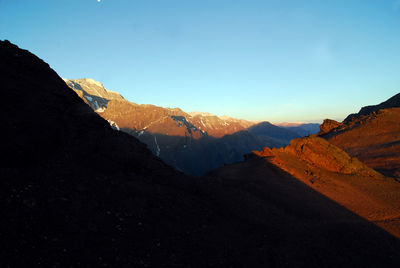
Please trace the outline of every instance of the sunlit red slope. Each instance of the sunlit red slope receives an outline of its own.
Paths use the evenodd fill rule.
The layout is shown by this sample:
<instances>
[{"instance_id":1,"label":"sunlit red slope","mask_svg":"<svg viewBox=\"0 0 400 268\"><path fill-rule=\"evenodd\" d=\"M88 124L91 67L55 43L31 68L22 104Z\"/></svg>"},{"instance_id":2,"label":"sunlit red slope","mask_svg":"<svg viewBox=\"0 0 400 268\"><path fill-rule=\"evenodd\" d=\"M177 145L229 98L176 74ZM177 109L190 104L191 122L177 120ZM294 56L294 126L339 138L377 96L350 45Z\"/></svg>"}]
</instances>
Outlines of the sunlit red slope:
<instances>
[{"instance_id":1,"label":"sunlit red slope","mask_svg":"<svg viewBox=\"0 0 400 268\"><path fill-rule=\"evenodd\" d=\"M394 107L400 104L400 95L397 95L382 104L375 106L371 106L361 109L360 113L351 115L342 123L340 123L330 120L326 120L321 126L321 131L319 135L339 147L343 149L350 155L357 158L370 167L375 169L388 176L396 177L400 177L400 108Z\"/></svg>"},{"instance_id":2,"label":"sunlit red slope","mask_svg":"<svg viewBox=\"0 0 400 268\"><path fill-rule=\"evenodd\" d=\"M340 148L323 139L316 136L309 137L292 140L289 146L279 149L272 149L266 148L260 152L253 152L257 155L264 158L264 160L282 169L312 188L368 220L373 222L400 237L400 184L392 178L385 177L367 166L357 159L350 156Z\"/></svg>"}]
</instances>

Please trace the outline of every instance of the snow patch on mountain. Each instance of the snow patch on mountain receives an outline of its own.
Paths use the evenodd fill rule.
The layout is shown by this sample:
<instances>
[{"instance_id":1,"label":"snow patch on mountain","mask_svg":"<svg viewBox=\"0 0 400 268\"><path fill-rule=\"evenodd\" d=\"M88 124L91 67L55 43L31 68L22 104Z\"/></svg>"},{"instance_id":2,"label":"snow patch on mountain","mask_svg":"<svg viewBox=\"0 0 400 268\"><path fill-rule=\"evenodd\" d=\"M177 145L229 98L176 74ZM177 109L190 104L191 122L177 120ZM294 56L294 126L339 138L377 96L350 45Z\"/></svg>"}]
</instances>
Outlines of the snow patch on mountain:
<instances>
[{"instance_id":1,"label":"snow patch on mountain","mask_svg":"<svg viewBox=\"0 0 400 268\"><path fill-rule=\"evenodd\" d=\"M156 154L159 158L160 154L161 151L160 148L158 144L156 136L154 136L156 147Z\"/></svg>"},{"instance_id":2,"label":"snow patch on mountain","mask_svg":"<svg viewBox=\"0 0 400 268\"><path fill-rule=\"evenodd\" d=\"M107 120L112 128L116 130L120 131L120 130L119 126L115 122L111 120Z\"/></svg>"},{"instance_id":3,"label":"snow patch on mountain","mask_svg":"<svg viewBox=\"0 0 400 268\"><path fill-rule=\"evenodd\" d=\"M83 80L86 80L88 83L96 85L100 87L103 87L104 88L103 84L101 82L97 81L94 80L90 78L87 78Z\"/></svg>"},{"instance_id":4,"label":"snow patch on mountain","mask_svg":"<svg viewBox=\"0 0 400 268\"><path fill-rule=\"evenodd\" d=\"M102 113L107 109L105 107L101 107L97 109L94 111L97 113Z\"/></svg>"},{"instance_id":5,"label":"snow patch on mountain","mask_svg":"<svg viewBox=\"0 0 400 268\"><path fill-rule=\"evenodd\" d=\"M188 114L193 117L196 116L216 116L210 113L204 112L195 111L193 112L189 112Z\"/></svg>"}]
</instances>

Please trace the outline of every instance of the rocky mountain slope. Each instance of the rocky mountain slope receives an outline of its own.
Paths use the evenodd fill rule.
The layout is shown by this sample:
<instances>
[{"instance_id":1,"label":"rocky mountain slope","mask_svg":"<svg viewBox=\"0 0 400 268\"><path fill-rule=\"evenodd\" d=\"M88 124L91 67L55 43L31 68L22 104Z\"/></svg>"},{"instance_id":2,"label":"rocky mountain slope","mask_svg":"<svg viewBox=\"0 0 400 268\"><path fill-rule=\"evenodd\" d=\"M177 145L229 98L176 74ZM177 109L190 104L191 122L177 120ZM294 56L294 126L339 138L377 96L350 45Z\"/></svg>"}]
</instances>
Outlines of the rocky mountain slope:
<instances>
[{"instance_id":1,"label":"rocky mountain slope","mask_svg":"<svg viewBox=\"0 0 400 268\"><path fill-rule=\"evenodd\" d=\"M321 127L320 136L326 139L333 144L345 150L351 157L356 157L370 167L375 169L388 176L396 177L400 177L400 108L398 108L400 95L399 94L376 106L369 106L362 108L359 114L354 114L349 116L341 123L331 120L325 120Z\"/></svg>"},{"instance_id":2,"label":"rocky mountain slope","mask_svg":"<svg viewBox=\"0 0 400 268\"><path fill-rule=\"evenodd\" d=\"M218 138L228 135L233 134L237 132L245 130L251 126L255 124L255 122L239 119L234 118L226 116L219 117L208 113L203 113L195 112L193 113L189 113L191 117L189 117L189 121L203 130L210 136Z\"/></svg>"},{"instance_id":3,"label":"rocky mountain slope","mask_svg":"<svg viewBox=\"0 0 400 268\"><path fill-rule=\"evenodd\" d=\"M383 102L377 105L373 105L362 107L360 111L359 112L354 114L351 114L342 122L347 123L355 119L365 116L383 109L394 108L400 108L400 93L399 93L394 96Z\"/></svg>"},{"instance_id":4,"label":"rocky mountain slope","mask_svg":"<svg viewBox=\"0 0 400 268\"><path fill-rule=\"evenodd\" d=\"M249 121L226 117L223 119L211 114L202 112L197 112L187 113L178 108L164 108L149 104L139 105L135 103L127 101L118 93L105 89L101 83L90 79L64 79L68 86L72 88L87 103L105 119L116 122L120 128L134 130L139 132L144 131L155 134L160 134L174 136L190 136L195 139L198 139L205 136L212 136L218 138L246 129L255 123Z\"/></svg>"},{"instance_id":5,"label":"rocky mountain slope","mask_svg":"<svg viewBox=\"0 0 400 268\"><path fill-rule=\"evenodd\" d=\"M400 183L392 178L385 177L373 169L370 168L356 158L350 157L346 152L322 138L313 135L309 137L294 139L286 148L274 149L265 148L263 151L253 152L257 156L262 157L263 160L280 168L310 187L364 218L376 224L396 236L400 238Z\"/></svg>"},{"instance_id":6,"label":"rocky mountain slope","mask_svg":"<svg viewBox=\"0 0 400 268\"><path fill-rule=\"evenodd\" d=\"M400 265L400 242L391 235L312 190L289 175L273 167L259 168L257 158L239 178L234 169L230 169L232 176L192 178L175 171L157 158L136 138L111 128L107 122L95 113L74 93L48 65L34 55L7 42L0 41L0 72L3 97L8 100L0 106L1 112L7 116L2 129L1 151L5 158L1 163L0 198L2 210L0 221L0 235L2 243L0 254L0 267L154 267L167 266L190 267L363 267L367 266L396 267Z\"/></svg>"},{"instance_id":7,"label":"rocky mountain slope","mask_svg":"<svg viewBox=\"0 0 400 268\"><path fill-rule=\"evenodd\" d=\"M285 129L275 126L267 122L257 123L225 116L219 117L208 113L200 112L187 113L178 108L165 108L147 104L139 105L124 99L119 94L105 89L102 84L91 79L63 80L94 110L111 124L115 128L123 131L136 137L147 145L152 152L177 169L192 175L201 175L224 164L243 161L243 155L252 151L261 149L266 146L277 147L287 145L291 139L300 135Z\"/></svg>"}]
</instances>

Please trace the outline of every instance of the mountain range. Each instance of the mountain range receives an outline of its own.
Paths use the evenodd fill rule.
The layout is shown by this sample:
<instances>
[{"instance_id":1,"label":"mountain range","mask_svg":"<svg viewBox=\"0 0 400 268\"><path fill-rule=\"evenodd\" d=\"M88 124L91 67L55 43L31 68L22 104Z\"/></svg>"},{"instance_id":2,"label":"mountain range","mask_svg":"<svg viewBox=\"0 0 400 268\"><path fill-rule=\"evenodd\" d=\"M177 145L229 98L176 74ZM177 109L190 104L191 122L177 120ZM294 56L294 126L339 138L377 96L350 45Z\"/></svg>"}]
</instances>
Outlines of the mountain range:
<instances>
[{"instance_id":1,"label":"mountain range","mask_svg":"<svg viewBox=\"0 0 400 268\"><path fill-rule=\"evenodd\" d=\"M281 147L287 145L291 139L319 132L318 124L297 125L296 127L286 128L279 127L267 122L260 123L223 116L219 117L206 112L195 112L187 113L178 108L165 108L147 104L140 105L126 100L118 93L105 89L101 83L90 79L64 79L68 86L74 90L93 110L105 119L115 128L137 137L140 141L144 142L153 153L178 170L193 175L202 175L225 164L242 161L243 155L255 150L259 150L266 146L271 147Z\"/></svg>"},{"instance_id":2,"label":"mountain range","mask_svg":"<svg viewBox=\"0 0 400 268\"><path fill-rule=\"evenodd\" d=\"M320 135L294 139L284 148L266 149L246 155L246 161L224 166L202 177L191 177L175 170L167 165L135 137L117 129L91 109L47 64L27 50L23 50L7 41L0 41L0 64L1 86L4 100L0 109L7 119L3 121L1 150L5 160L1 161L0 199L2 205L0 267L171 267L400 267L400 243L395 214L399 207L399 183L394 179L381 174ZM115 100L110 98L108 105Z\"/></svg>"}]
</instances>

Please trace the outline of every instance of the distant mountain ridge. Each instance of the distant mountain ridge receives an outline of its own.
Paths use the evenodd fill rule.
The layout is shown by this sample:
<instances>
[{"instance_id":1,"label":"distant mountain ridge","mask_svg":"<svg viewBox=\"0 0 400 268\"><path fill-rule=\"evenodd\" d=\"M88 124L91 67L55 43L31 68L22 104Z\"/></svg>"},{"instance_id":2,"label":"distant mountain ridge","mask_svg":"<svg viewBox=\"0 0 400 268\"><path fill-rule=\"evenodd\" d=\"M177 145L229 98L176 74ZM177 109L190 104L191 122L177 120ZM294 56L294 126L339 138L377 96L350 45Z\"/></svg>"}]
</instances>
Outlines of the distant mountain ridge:
<instances>
[{"instance_id":1,"label":"distant mountain ridge","mask_svg":"<svg viewBox=\"0 0 400 268\"><path fill-rule=\"evenodd\" d=\"M225 116L220 117L206 112L195 112L187 113L178 108L166 108L148 104L137 104L126 100L118 93L105 89L102 84L91 79L64 79L68 86L74 90L89 106L110 123L115 129L124 131L136 137L147 145L150 150L169 164L186 173L194 175L201 175L222 165L244 160L243 155L255 150L267 147L279 147L287 145L291 139L302 136L295 132L264 122L259 123Z\"/></svg>"},{"instance_id":2,"label":"distant mountain ridge","mask_svg":"<svg viewBox=\"0 0 400 268\"><path fill-rule=\"evenodd\" d=\"M307 136L311 134L317 134L320 130L319 126L321 125L318 123L279 123L274 125L285 128L294 132L301 136Z\"/></svg>"},{"instance_id":3,"label":"distant mountain ridge","mask_svg":"<svg viewBox=\"0 0 400 268\"><path fill-rule=\"evenodd\" d=\"M138 104L125 100L119 93L105 89L101 83L91 79L83 78L85 79L63 79L67 84L78 93L79 96L85 100L95 111L99 109L101 113L108 109L109 111L104 113L104 117L108 117L116 122L123 122L120 127L140 131L146 130L153 133L170 135L187 136L194 132L199 131L192 138L199 138L205 135L220 137L245 129L254 124L253 122L232 118L227 118L223 119L209 113L201 112L195 112L187 113L178 108L164 108L149 104ZM176 127L180 127L187 126L186 131L177 130ZM133 114L140 115L134 119L130 118ZM122 105L125 107L119 110L118 105ZM129 118L129 123L121 117ZM113 100L109 107L108 107L110 100Z\"/></svg>"}]
</instances>

